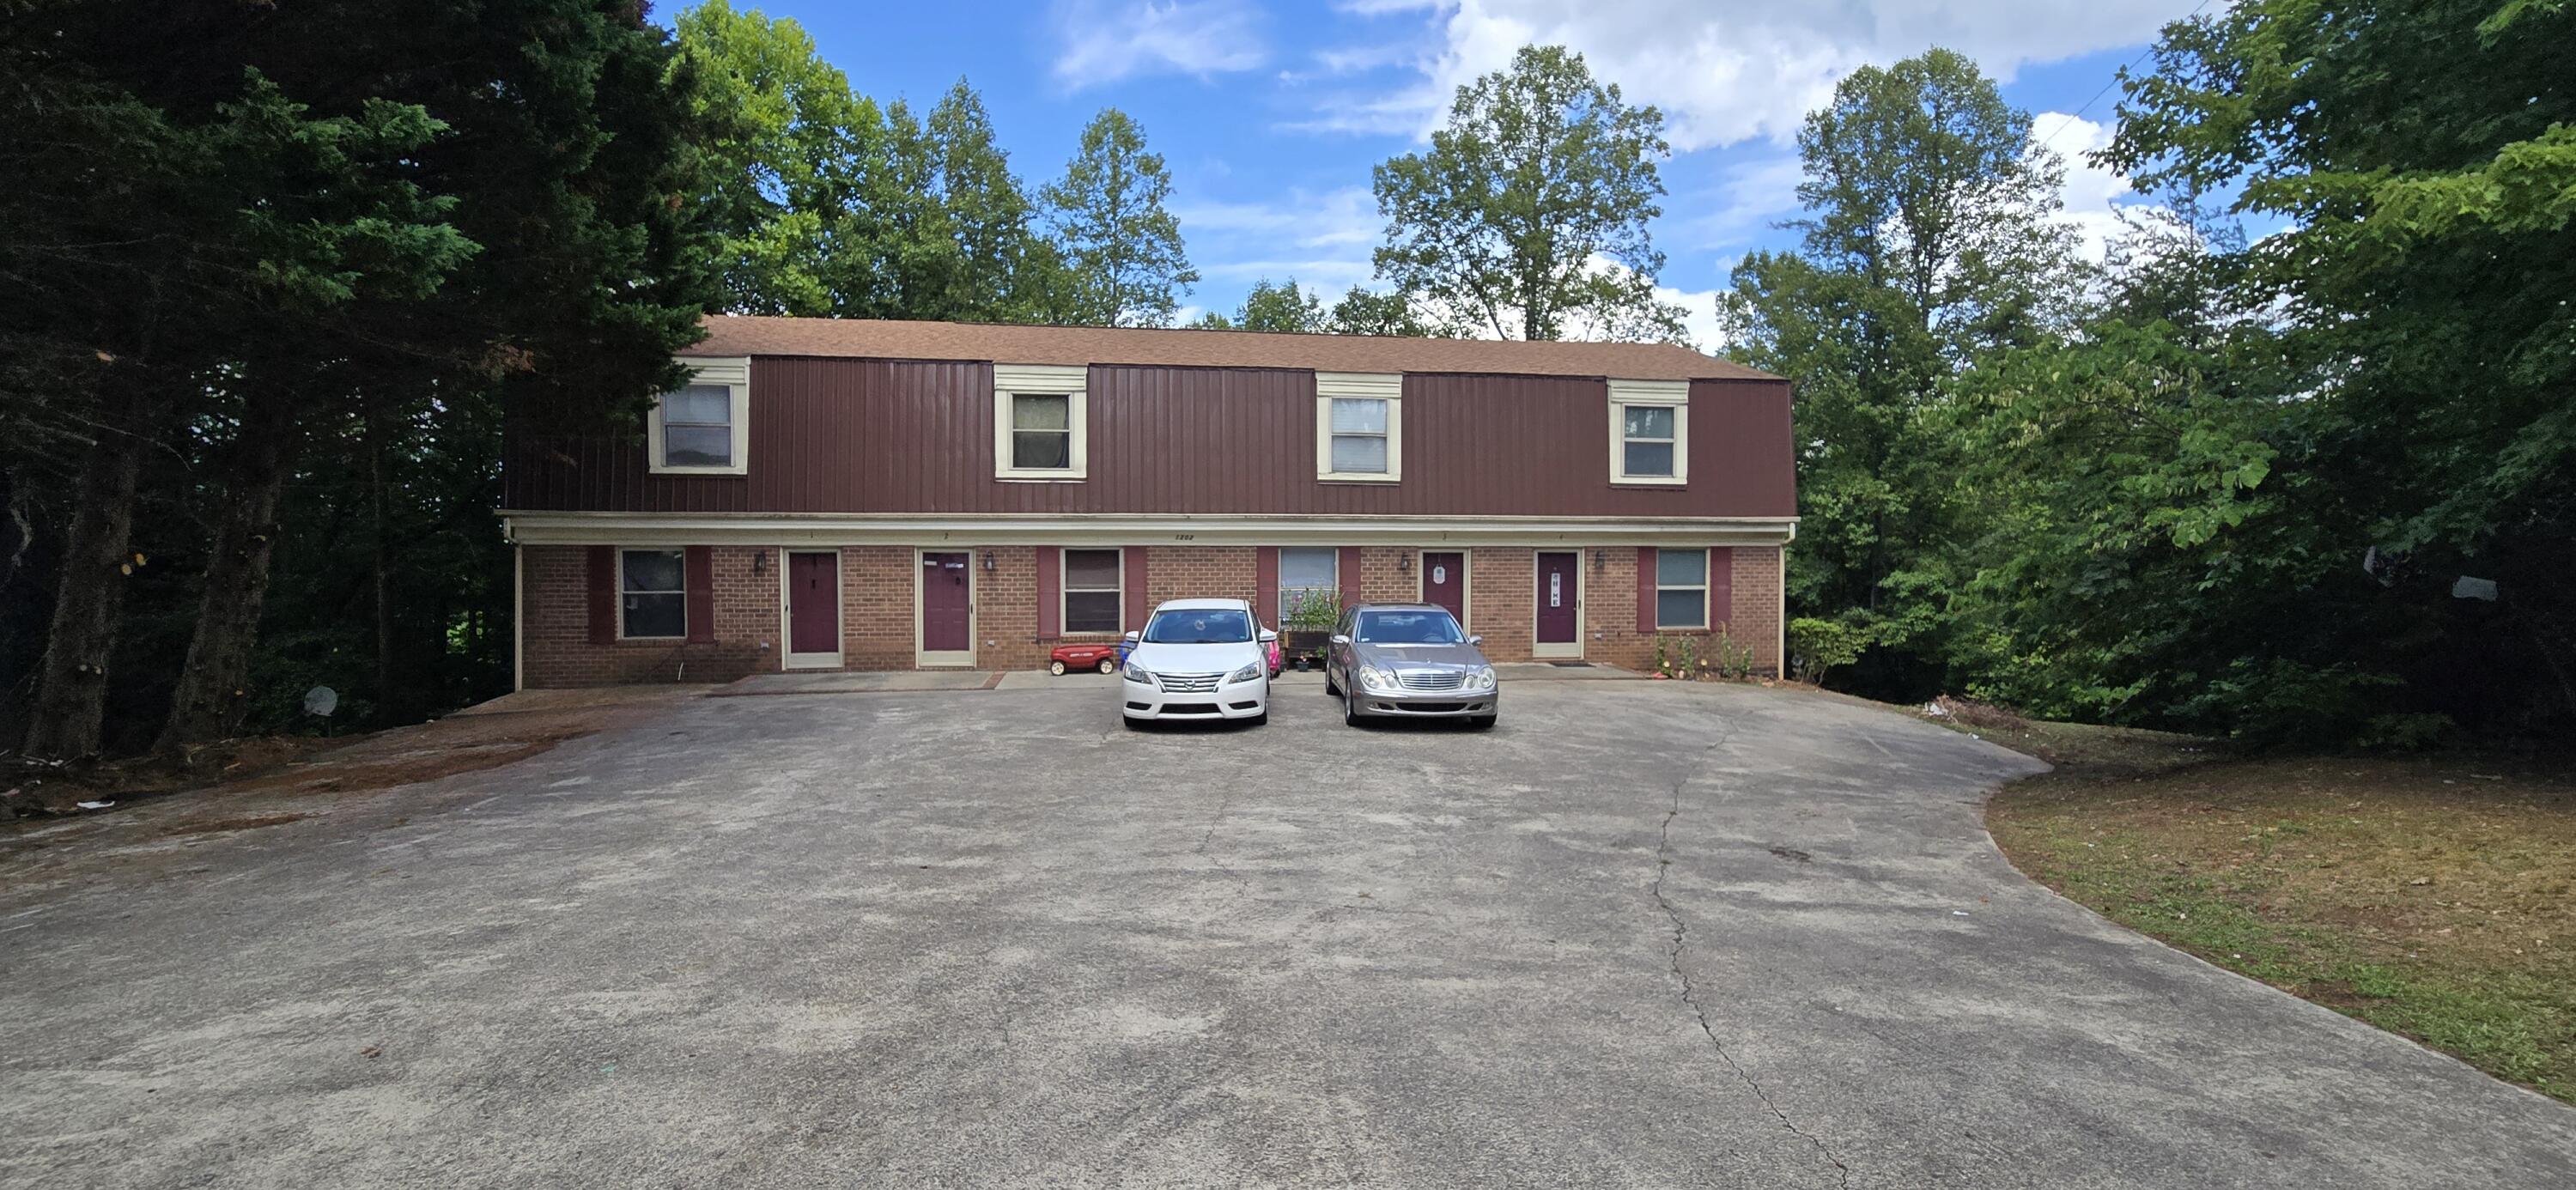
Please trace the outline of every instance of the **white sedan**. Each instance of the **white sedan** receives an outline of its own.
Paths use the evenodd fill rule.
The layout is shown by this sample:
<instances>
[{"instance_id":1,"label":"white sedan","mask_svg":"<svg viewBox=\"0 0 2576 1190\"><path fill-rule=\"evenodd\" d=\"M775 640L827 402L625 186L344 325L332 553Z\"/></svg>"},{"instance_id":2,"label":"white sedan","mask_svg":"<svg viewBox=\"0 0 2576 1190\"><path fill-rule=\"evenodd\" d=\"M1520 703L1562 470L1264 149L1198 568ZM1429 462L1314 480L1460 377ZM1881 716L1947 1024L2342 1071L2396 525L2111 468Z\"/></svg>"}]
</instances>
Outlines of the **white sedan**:
<instances>
[{"instance_id":1,"label":"white sedan","mask_svg":"<svg viewBox=\"0 0 2576 1190\"><path fill-rule=\"evenodd\" d=\"M1188 599L1168 601L1157 607L1143 631L1126 633L1131 648L1122 667L1121 697L1124 720L1132 729L1154 720L1247 720L1256 725L1266 723L1269 680L1266 646L1277 634L1257 627L1250 603L1239 599Z\"/></svg>"}]
</instances>

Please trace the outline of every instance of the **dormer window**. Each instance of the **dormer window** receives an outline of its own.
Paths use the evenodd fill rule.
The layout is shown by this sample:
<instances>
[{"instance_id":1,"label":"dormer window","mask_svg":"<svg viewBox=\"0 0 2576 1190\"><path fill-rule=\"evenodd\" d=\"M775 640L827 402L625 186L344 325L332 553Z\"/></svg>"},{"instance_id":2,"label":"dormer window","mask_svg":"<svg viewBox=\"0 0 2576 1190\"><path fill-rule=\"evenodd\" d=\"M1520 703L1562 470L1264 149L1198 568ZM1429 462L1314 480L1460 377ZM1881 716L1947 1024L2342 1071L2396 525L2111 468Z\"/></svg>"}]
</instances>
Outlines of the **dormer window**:
<instances>
[{"instance_id":1,"label":"dormer window","mask_svg":"<svg viewBox=\"0 0 2576 1190\"><path fill-rule=\"evenodd\" d=\"M1647 485L1680 486L1687 483L1689 391L1686 381L1649 381L1609 379L1609 479L1615 485Z\"/></svg>"},{"instance_id":2,"label":"dormer window","mask_svg":"<svg viewBox=\"0 0 2576 1190\"><path fill-rule=\"evenodd\" d=\"M1335 373L1319 372L1316 376L1317 406L1317 479L1329 482L1399 482L1401 478L1402 432L1402 374Z\"/></svg>"},{"instance_id":3,"label":"dormer window","mask_svg":"<svg viewBox=\"0 0 2576 1190\"><path fill-rule=\"evenodd\" d=\"M683 358L693 374L689 383L658 398L648 424L649 471L659 474L743 475L747 473L748 433L748 359L714 359Z\"/></svg>"},{"instance_id":4,"label":"dormer window","mask_svg":"<svg viewBox=\"0 0 2576 1190\"><path fill-rule=\"evenodd\" d=\"M1020 481L1080 481L1087 475L1087 367L1080 366L996 364L993 368L995 383L995 475L997 479Z\"/></svg>"}]
</instances>

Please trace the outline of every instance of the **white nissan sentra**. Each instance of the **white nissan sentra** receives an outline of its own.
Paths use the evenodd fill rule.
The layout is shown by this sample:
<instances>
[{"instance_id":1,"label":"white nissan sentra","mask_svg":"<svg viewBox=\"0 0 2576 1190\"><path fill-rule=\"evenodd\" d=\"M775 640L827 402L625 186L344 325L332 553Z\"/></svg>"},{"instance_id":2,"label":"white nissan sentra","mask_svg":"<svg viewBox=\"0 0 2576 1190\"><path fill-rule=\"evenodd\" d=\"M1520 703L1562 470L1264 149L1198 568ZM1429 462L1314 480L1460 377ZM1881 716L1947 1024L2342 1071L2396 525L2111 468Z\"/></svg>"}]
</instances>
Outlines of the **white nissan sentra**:
<instances>
[{"instance_id":1,"label":"white nissan sentra","mask_svg":"<svg viewBox=\"0 0 2576 1190\"><path fill-rule=\"evenodd\" d=\"M1125 634L1131 646L1122 670L1121 695L1124 720L1131 729L1152 720L1248 720L1257 725L1266 722L1269 687L1266 646L1277 634L1257 627L1249 602L1238 599L1184 599L1159 604L1143 630Z\"/></svg>"}]
</instances>

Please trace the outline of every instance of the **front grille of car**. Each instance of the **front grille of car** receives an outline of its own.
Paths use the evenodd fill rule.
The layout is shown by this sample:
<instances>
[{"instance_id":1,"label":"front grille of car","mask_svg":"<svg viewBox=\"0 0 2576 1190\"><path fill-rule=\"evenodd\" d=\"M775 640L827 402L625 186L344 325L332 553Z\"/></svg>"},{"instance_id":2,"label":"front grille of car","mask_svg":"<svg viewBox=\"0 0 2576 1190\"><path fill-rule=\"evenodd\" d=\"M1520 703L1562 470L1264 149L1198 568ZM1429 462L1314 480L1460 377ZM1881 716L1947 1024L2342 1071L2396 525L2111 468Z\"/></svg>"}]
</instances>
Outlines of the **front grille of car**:
<instances>
[{"instance_id":1,"label":"front grille of car","mask_svg":"<svg viewBox=\"0 0 2576 1190\"><path fill-rule=\"evenodd\" d=\"M1161 689L1170 693L1202 693L1215 691L1222 674L1159 674Z\"/></svg>"},{"instance_id":2,"label":"front grille of car","mask_svg":"<svg viewBox=\"0 0 2576 1190\"><path fill-rule=\"evenodd\" d=\"M1399 683L1405 690L1429 692L1458 690L1463 684L1465 675L1460 671L1450 670L1446 671L1399 671L1396 676Z\"/></svg>"}]
</instances>

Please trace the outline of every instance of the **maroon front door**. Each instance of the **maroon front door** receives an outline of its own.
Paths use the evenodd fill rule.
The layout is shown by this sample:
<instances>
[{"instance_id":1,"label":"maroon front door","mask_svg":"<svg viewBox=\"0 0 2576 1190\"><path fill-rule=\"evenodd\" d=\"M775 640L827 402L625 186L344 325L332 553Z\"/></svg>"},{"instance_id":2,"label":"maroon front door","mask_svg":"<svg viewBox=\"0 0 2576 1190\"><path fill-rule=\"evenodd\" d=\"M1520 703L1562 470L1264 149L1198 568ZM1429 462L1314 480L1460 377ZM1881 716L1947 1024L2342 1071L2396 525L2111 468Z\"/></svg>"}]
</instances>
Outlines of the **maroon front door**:
<instances>
[{"instance_id":1,"label":"maroon front door","mask_svg":"<svg viewBox=\"0 0 2576 1190\"><path fill-rule=\"evenodd\" d=\"M1573 644L1579 641L1578 592L1580 554L1571 552L1539 552L1536 558L1536 642L1540 644Z\"/></svg>"},{"instance_id":2,"label":"maroon front door","mask_svg":"<svg viewBox=\"0 0 2576 1190\"><path fill-rule=\"evenodd\" d=\"M922 558L921 586L922 652L971 652L972 644L969 620L970 611L971 553L923 553Z\"/></svg>"},{"instance_id":3,"label":"maroon front door","mask_svg":"<svg viewBox=\"0 0 2576 1190\"><path fill-rule=\"evenodd\" d=\"M787 562L791 654L836 654L840 651L838 615L837 555L832 553L789 553Z\"/></svg>"},{"instance_id":4,"label":"maroon front door","mask_svg":"<svg viewBox=\"0 0 2576 1190\"><path fill-rule=\"evenodd\" d=\"M1425 552L1421 557L1422 597L1425 602L1436 604L1449 610L1463 627L1466 621L1464 594L1465 572L1465 554L1458 552Z\"/></svg>"}]
</instances>

